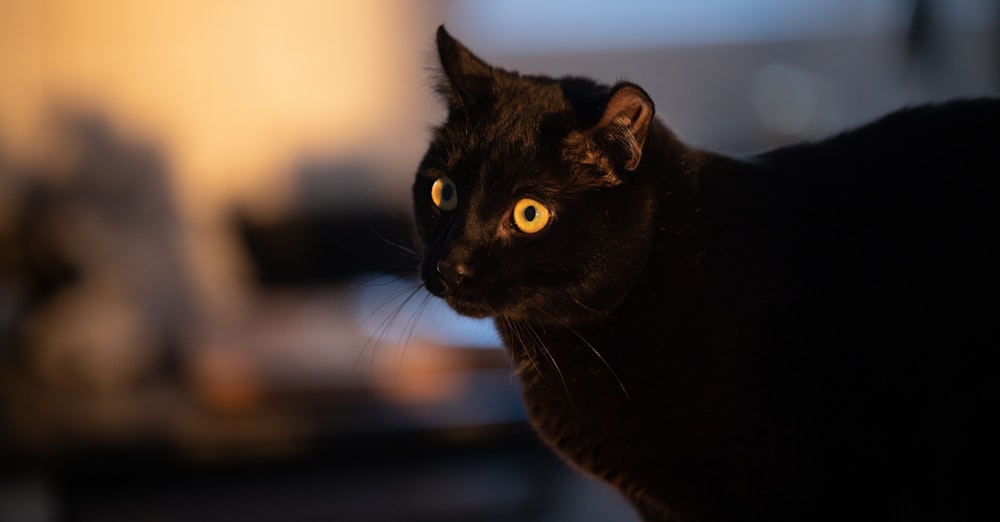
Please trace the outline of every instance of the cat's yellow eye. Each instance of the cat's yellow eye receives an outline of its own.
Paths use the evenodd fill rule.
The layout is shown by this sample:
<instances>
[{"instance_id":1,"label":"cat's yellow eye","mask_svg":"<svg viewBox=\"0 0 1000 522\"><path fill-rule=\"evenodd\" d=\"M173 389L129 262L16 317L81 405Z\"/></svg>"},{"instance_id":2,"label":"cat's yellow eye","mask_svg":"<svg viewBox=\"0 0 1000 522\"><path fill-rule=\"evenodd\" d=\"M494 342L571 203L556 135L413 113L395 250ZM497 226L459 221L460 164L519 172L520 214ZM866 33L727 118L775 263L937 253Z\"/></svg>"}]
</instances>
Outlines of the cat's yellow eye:
<instances>
[{"instance_id":1,"label":"cat's yellow eye","mask_svg":"<svg viewBox=\"0 0 1000 522\"><path fill-rule=\"evenodd\" d=\"M458 199L457 194L457 190L454 183L448 177L444 176L439 178L433 183L431 191L431 197L433 204L442 210L449 211L454 210L457 206Z\"/></svg>"},{"instance_id":2,"label":"cat's yellow eye","mask_svg":"<svg viewBox=\"0 0 1000 522\"><path fill-rule=\"evenodd\" d=\"M520 200L514 205L513 218L515 226L522 232L531 234L541 231L550 221L551 215L549 209L541 203L528 197Z\"/></svg>"}]
</instances>

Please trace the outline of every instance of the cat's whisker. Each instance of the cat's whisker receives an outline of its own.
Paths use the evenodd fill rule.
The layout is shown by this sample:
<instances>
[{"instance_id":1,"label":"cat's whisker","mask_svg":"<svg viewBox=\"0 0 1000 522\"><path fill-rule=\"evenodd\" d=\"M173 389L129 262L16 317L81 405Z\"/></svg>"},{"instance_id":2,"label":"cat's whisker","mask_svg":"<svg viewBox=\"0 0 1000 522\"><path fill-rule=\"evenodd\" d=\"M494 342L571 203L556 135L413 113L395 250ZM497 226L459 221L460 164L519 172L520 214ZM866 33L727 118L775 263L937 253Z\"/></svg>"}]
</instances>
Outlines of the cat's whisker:
<instances>
[{"instance_id":1,"label":"cat's whisker","mask_svg":"<svg viewBox=\"0 0 1000 522\"><path fill-rule=\"evenodd\" d=\"M570 405L572 406L572 397L566 380L562 370L553 354L546 345L531 323L527 321L520 321L520 323L534 339L537 343L537 345L541 352L548 360L555 370L566 393ZM524 343L525 347L528 347L528 343Z\"/></svg>"},{"instance_id":2,"label":"cat's whisker","mask_svg":"<svg viewBox=\"0 0 1000 522\"><path fill-rule=\"evenodd\" d=\"M524 341L519 331L512 320L505 316L499 316L498 318L503 324L505 330L510 332L517 344L527 357L527 362L517 356L517 354L511 353L514 366L514 371L511 376L511 385L514 373L523 378L528 365L534 367L536 372L540 377L541 373L524 344Z\"/></svg>"},{"instance_id":3,"label":"cat's whisker","mask_svg":"<svg viewBox=\"0 0 1000 522\"><path fill-rule=\"evenodd\" d=\"M510 319L504 316L499 316L500 320L504 323L505 329L511 333L522 352L526 355L530 365L534 367L537 373L541 373L531 357L530 352L528 351L520 332L515 323ZM515 353L511 353L513 359L517 364L514 371L518 373L523 373L526 368L521 359Z\"/></svg>"},{"instance_id":4,"label":"cat's whisker","mask_svg":"<svg viewBox=\"0 0 1000 522\"><path fill-rule=\"evenodd\" d=\"M346 290L341 294L337 300L337 304L341 304L345 300L354 296L360 291L366 288L388 286L393 284L401 278L410 275L409 273L401 274L381 272L376 272L365 278L356 281L348 286Z\"/></svg>"},{"instance_id":5,"label":"cat's whisker","mask_svg":"<svg viewBox=\"0 0 1000 522\"><path fill-rule=\"evenodd\" d=\"M387 245L391 246L396 248L396 253L400 253L407 254L408 258L419 261L423 258L416 250L405 245L387 238L376 230L373 225L369 224L368 227L370 232L377 238Z\"/></svg>"},{"instance_id":6,"label":"cat's whisker","mask_svg":"<svg viewBox=\"0 0 1000 522\"><path fill-rule=\"evenodd\" d=\"M531 375L528 370L533 369L535 374L535 379L541 380L545 380L545 373L535 360L535 358L532 354L532 348L527 345L528 341L525 337L524 330L517 321L505 317L504 321L516 340L527 360L521 359L515 354L515 360L519 361L516 370L522 379Z\"/></svg>"},{"instance_id":7,"label":"cat's whisker","mask_svg":"<svg viewBox=\"0 0 1000 522\"><path fill-rule=\"evenodd\" d=\"M392 303L397 299L415 288L421 288L422 284L418 285L415 285L414 288L405 288L396 290L381 303L369 312L367 317L357 325L348 338L350 338L357 334L360 330L365 329L371 319L384 308ZM392 285L395 281L391 281L383 284L386 286ZM363 288L360 286L353 289L352 292L355 292ZM378 331L377 326L373 331ZM381 277L374 279L376 280L381 278Z\"/></svg>"},{"instance_id":8,"label":"cat's whisker","mask_svg":"<svg viewBox=\"0 0 1000 522\"><path fill-rule=\"evenodd\" d=\"M380 337L380 342L385 342L386 338L389 334L393 323L397 320L400 314L421 288L419 285L409 290L409 294L405 291L401 291L397 293L397 297L406 294L401 303L380 322L378 327L383 333ZM398 341L402 341L401 336Z\"/></svg>"},{"instance_id":9,"label":"cat's whisker","mask_svg":"<svg viewBox=\"0 0 1000 522\"><path fill-rule=\"evenodd\" d=\"M397 301L404 296L402 302L396 305L396 308L379 321L371 330L369 337L359 351L354 364L354 371L356 372L359 364L370 346L376 346L383 343L394 320L417 292L423 288L423 283L415 285L411 288L403 288L395 291L380 304L370 311L365 319L361 321L348 338L355 336L361 330L368 330L368 325L371 320L384 309ZM372 350L369 371L374 372L375 354Z\"/></svg>"},{"instance_id":10,"label":"cat's whisker","mask_svg":"<svg viewBox=\"0 0 1000 522\"><path fill-rule=\"evenodd\" d=\"M393 381L397 378L402 366L404 358L416 327L431 297L430 293L424 293L413 314L404 325L397 342L402 347L400 355L397 362L397 365ZM403 307L418 292L424 287L421 285L416 288L406 300L403 304ZM403 339L403 332L405 332L405 339Z\"/></svg>"},{"instance_id":11,"label":"cat's whisker","mask_svg":"<svg viewBox=\"0 0 1000 522\"><path fill-rule=\"evenodd\" d=\"M544 379L545 377L544 373L537 363L532 354L532 348L528 344L528 339L526 339L523 330L522 323L511 318L503 317L504 321L508 327L515 335L519 344L520 344L524 353L527 358L530 365L535 371L540 379Z\"/></svg>"},{"instance_id":12,"label":"cat's whisker","mask_svg":"<svg viewBox=\"0 0 1000 522\"><path fill-rule=\"evenodd\" d=\"M531 324L526 322L525 324L528 328L529 332L537 339L543 352L551 362L557 373L564 389L566 393L569 406L573 407L573 399L563 372L560 367L550 349L545 344L539 336Z\"/></svg>"},{"instance_id":13,"label":"cat's whisker","mask_svg":"<svg viewBox=\"0 0 1000 522\"><path fill-rule=\"evenodd\" d=\"M623 322L620 318L614 316L605 311L596 309L582 302L580 298L576 296L572 289L567 289L565 296L557 293L553 293L553 296L561 299L566 300L579 307L602 318L612 320L618 322Z\"/></svg>"},{"instance_id":14,"label":"cat's whisker","mask_svg":"<svg viewBox=\"0 0 1000 522\"><path fill-rule=\"evenodd\" d=\"M557 322L568 331L574 335L589 348L609 371L611 375L615 380L627 399L631 399L630 395L623 382L601 353L574 328L565 321L547 311L542 310L546 315Z\"/></svg>"}]
</instances>

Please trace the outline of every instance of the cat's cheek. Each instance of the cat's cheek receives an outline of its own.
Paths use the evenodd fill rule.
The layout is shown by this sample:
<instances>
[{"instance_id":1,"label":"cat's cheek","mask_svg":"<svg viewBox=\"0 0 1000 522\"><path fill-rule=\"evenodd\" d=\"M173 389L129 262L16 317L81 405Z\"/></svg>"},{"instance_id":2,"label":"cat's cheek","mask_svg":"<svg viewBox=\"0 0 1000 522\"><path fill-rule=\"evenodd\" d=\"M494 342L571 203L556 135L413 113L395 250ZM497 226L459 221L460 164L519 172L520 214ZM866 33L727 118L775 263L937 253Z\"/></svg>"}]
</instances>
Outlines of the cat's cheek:
<instances>
[{"instance_id":1,"label":"cat's cheek","mask_svg":"<svg viewBox=\"0 0 1000 522\"><path fill-rule=\"evenodd\" d=\"M444 297L444 287L439 278L433 273L429 274L425 268L421 268L421 278L425 288L432 294L438 297Z\"/></svg>"}]
</instances>

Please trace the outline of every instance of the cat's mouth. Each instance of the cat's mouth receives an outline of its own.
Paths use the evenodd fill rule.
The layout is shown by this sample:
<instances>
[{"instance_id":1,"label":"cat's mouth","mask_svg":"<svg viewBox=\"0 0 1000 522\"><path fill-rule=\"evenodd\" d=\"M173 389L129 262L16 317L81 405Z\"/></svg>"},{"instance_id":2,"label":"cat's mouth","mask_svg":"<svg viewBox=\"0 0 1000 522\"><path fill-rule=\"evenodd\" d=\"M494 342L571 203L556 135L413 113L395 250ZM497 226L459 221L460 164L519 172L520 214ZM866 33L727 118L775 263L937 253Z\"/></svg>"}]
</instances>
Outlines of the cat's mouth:
<instances>
[{"instance_id":1,"label":"cat's mouth","mask_svg":"<svg viewBox=\"0 0 1000 522\"><path fill-rule=\"evenodd\" d=\"M489 302L483 299L482 294L487 293L482 290L473 291L462 285L449 284L434 271L423 269L421 274L425 287L430 293L445 300L448 305L459 314L475 318L484 318L502 315L504 307Z\"/></svg>"},{"instance_id":2,"label":"cat's mouth","mask_svg":"<svg viewBox=\"0 0 1000 522\"><path fill-rule=\"evenodd\" d=\"M500 290L492 291L486 291L480 288L468 289L460 287L456 289L430 285L425 285L432 294L443 299L454 311L462 315L474 318L490 318L505 317L529 319L541 319L531 311L537 309L530 304L536 301L528 296L515 297L506 292ZM548 316L551 314L542 314Z\"/></svg>"},{"instance_id":3,"label":"cat's mouth","mask_svg":"<svg viewBox=\"0 0 1000 522\"><path fill-rule=\"evenodd\" d=\"M445 299L449 306L459 314L475 318L485 318L500 315L500 313L489 306L481 303L460 300L446 296Z\"/></svg>"},{"instance_id":4,"label":"cat's mouth","mask_svg":"<svg viewBox=\"0 0 1000 522\"><path fill-rule=\"evenodd\" d=\"M427 288L432 294L445 300L448 305L459 314L475 318L483 318L501 315L502 311L496 307L479 300L461 296L459 293L446 288L438 290L428 285Z\"/></svg>"}]
</instances>

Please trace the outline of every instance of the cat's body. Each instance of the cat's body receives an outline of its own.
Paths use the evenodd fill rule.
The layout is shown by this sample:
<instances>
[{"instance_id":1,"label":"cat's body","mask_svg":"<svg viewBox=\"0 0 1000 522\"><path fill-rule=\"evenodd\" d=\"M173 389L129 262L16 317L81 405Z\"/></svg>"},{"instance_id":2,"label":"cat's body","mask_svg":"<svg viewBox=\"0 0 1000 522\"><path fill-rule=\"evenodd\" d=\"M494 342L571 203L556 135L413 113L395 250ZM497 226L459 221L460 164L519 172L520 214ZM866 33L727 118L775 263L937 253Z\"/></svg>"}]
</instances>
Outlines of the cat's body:
<instances>
[{"instance_id":1,"label":"cat's body","mask_svg":"<svg viewBox=\"0 0 1000 522\"><path fill-rule=\"evenodd\" d=\"M1000 233L1000 102L984 100L905 110L827 141L776 150L744 161L687 148L653 117L652 101L634 84L602 87L585 80L524 77L485 65L441 30L438 43L447 82L442 87L451 109L421 166L414 188L418 227L426 247L423 277L428 288L464 314L493 317L517 367L531 421L542 438L571 463L619 488L647 520L959 520L982 514L997 460L986 426L998 410L994 352L1000 349L999 257L993 244ZM545 213L540 230L535 208L522 215L524 200Z\"/></svg>"}]
</instances>

